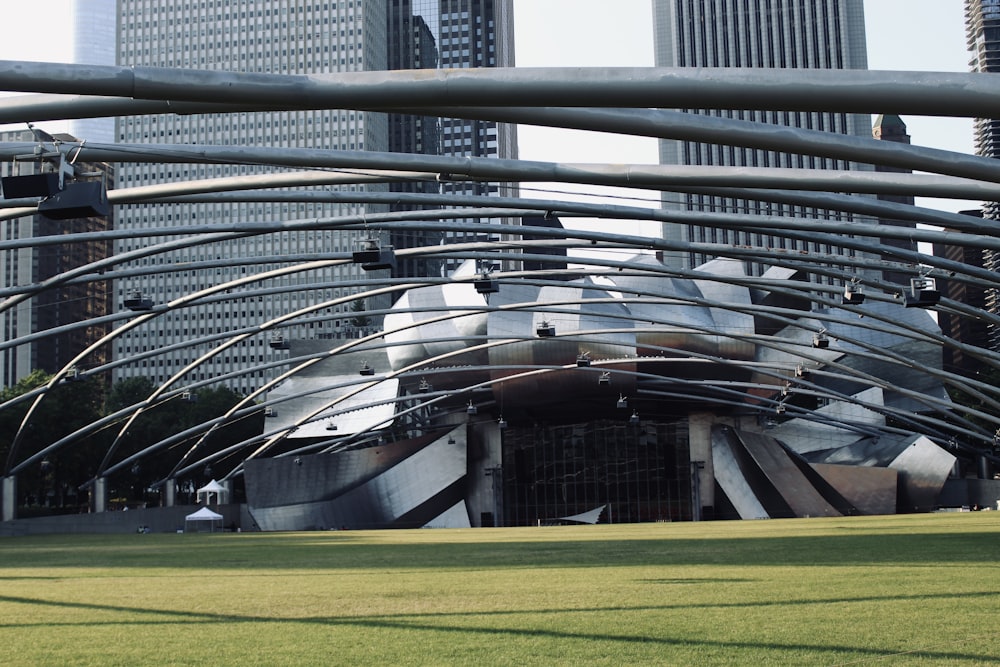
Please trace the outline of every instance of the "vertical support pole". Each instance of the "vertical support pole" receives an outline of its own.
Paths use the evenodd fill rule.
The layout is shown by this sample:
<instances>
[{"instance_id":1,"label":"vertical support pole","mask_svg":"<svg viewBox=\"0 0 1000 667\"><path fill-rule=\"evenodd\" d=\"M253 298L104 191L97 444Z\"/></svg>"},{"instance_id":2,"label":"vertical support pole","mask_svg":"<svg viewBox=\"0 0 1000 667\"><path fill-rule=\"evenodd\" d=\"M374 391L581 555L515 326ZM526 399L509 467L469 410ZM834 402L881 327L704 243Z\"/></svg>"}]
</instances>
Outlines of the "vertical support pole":
<instances>
[{"instance_id":1,"label":"vertical support pole","mask_svg":"<svg viewBox=\"0 0 1000 667\"><path fill-rule=\"evenodd\" d=\"M98 477L95 481L91 490L92 496L91 505L93 512L103 512L107 511L108 498L107 477Z\"/></svg>"},{"instance_id":2,"label":"vertical support pole","mask_svg":"<svg viewBox=\"0 0 1000 667\"><path fill-rule=\"evenodd\" d=\"M705 466L705 461L690 461L691 475L692 514L692 521L702 521L702 516L701 482L700 475Z\"/></svg>"},{"instance_id":3,"label":"vertical support pole","mask_svg":"<svg viewBox=\"0 0 1000 667\"><path fill-rule=\"evenodd\" d=\"M0 492L0 507L2 507L2 515L0 515L0 520L5 521L13 521L16 517L17 498L16 491L16 476L13 475L2 478L2 492Z\"/></svg>"},{"instance_id":4,"label":"vertical support pole","mask_svg":"<svg viewBox=\"0 0 1000 667\"><path fill-rule=\"evenodd\" d=\"M163 491L164 507L174 507L176 503L176 480L172 478L165 480Z\"/></svg>"},{"instance_id":5,"label":"vertical support pole","mask_svg":"<svg viewBox=\"0 0 1000 667\"><path fill-rule=\"evenodd\" d=\"M715 418L711 413L691 413L688 418L689 444L689 459L692 465L691 473L692 477L692 497L696 488L699 507L692 507L692 520L701 520L703 516L703 508L713 508L715 504L714 491L714 468L712 462L711 431ZM696 468L695 461L699 464Z\"/></svg>"},{"instance_id":6,"label":"vertical support pole","mask_svg":"<svg viewBox=\"0 0 1000 667\"><path fill-rule=\"evenodd\" d=\"M502 527L506 525L504 513L503 482L503 472L502 463L503 453L504 431L498 424L494 423L489 431L491 452L496 462L493 478L494 522L495 527Z\"/></svg>"},{"instance_id":7,"label":"vertical support pole","mask_svg":"<svg viewBox=\"0 0 1000 667\"><path fill-rule=\"evenodd\" d=\"M498 527L503 525L503 520L502 516L503 508L503 486L502 467L496 466L485 469L485 475L491 478L491 488L493 499L493 507L494 526Z\"/></svg>"},{"instance_id":8,"label":"vertical support pole","mask_svg":"<svg viewBox=\"0 0 1000 667\"><path fill-rule=\"evenodd\" d=\"M480 513L480 520L477 524L482 525L482 514L492 514L492 526L499 527L505 525L503 494L502 461L502 431L495 420L486 420L474 424L469 422L465 434L468 456L473 460L476 472L475 476L473 500L476 512Z\"/></svg>"},{"instance_id":9,"label":"vertical support pole","mask_svg":"<svg viewBox=\"0 0 1000 667\"><path fill-rule=\"evenodd\" d=\"M993 479L993 471L991 461L985 456L981 455L977 457L977 477L980 479Z\"/></svg>"}]
</instances>

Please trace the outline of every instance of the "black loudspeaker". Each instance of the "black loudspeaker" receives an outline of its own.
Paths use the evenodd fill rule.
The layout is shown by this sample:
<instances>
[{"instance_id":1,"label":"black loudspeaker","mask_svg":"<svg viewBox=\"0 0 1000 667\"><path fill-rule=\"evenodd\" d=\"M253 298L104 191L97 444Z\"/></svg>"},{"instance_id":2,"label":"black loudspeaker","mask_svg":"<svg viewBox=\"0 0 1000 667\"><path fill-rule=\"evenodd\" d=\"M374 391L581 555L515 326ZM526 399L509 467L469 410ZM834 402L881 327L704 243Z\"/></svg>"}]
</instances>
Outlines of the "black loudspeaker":
<instances>
[{"instance_id":1,"label":"black loudspeaker","mask_svg":"<svg viewBox=\"0 0 1000 667\"><path fill-rule=\"evenodd\" d=\"M376 262L380 259L380 251L377 246L372 248L366 248L362 250L354 251L352 254L352 262L362 264Z\"/></svg>"},{"instance_id":2,"label":"black loudspeaker","mask_svg":"<svg viewBox=\"0 0 1000 667\"><path fill-rule=\"evenodd\" d=\"M67 184L63 190L39 203L38 210L40 215L53 220L62 220L92 217L104 217L109 214L110 208L103 182L97 181L85 181Z\"/></svg>"},{"instance_id":3,"label":"black loudspeaker","mask_svg":"<svg viewBox=\"0 0 1000 667\"><path fill-rule=\"evenodd\" d=\"M49 197L59 192L59 177L57 173L46 173L3 177L0 181L5 199L15 199L37 197Z\"/></svg>"},{"instance_id":4,"label":"black loudspeaker","mask_svg":"<svg viewBox=\"0 0 1000 667\"><path fill-rule=\"evenodd\" d=\"M923 289L911 294L905 294L905 301L904 305L907 307L928 307L938 304L941 296L939 291L935 289Z\"/></svg>"},{"instance_id":5,"label":"black loudspeaker","mask_svg":"<svg viewBox=\"0 0 1000 667\"><path fill-rule=\"evenodd\" d=\"M394 250L391 248L381 248L373 255L368 251L360 251L366 255L362 260L361 266L364 271L387 269L393 269L396 265ZM357 255L360 253L353 253Z\"/></svg>"},{"instance_id":6,"label":"black loudspeaker","mask_svg":"<svg viewBox=\"0 0 1000 667\"><path fill-rule=\"evenodd\" d=\"M499 293L499 288L498 281L483 277L475 279L474 283L476 291L481 294Z\"/></svg>"}]
</instances>

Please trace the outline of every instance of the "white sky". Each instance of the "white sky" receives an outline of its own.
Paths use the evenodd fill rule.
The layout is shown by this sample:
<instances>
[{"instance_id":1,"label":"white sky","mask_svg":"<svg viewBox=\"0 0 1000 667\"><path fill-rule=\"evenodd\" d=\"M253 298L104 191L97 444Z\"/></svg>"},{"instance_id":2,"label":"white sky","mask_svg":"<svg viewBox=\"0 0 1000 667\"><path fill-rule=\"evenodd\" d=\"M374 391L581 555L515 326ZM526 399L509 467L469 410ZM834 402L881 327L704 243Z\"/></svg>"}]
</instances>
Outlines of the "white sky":
<instances>
[{"instance_id":1,"label":"white sky","mask_svg":"<svg viewBox=\"0 0 1000 667\"><path fill-rule=\"evenodd\" d=\"M577 67L600 66L648 66L653 65L650 0L514 0L517 66L554 66ZM893 70L968 71L968 55L965 45L963 0L865 0L866 23L870 69ZM4 0L0 12L0 59L69 61L72 47L60 34L59 16L67 16L72 0L36 0L32 3ZM658 159L654 140L528 127L519 128L520 155L523 159L570 162L656 163ZM903 116L914 144L972 153L973 147L972 121L965 119L950 119ZM979 203L920 199L917 203L954 211L975 207ZM72 31L67 21L65 31Z\"/></svg>"}]
</instances>

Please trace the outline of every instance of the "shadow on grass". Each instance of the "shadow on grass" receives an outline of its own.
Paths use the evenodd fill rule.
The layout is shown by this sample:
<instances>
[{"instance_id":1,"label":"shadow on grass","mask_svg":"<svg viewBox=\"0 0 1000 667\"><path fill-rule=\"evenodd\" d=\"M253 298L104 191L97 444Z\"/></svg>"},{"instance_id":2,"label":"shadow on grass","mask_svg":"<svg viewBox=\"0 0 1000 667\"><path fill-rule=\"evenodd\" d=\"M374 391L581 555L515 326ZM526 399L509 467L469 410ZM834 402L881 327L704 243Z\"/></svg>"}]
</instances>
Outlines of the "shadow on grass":
<instances>
[{"instance_id":1,"label":"shadow on grass","mask_svg":"<svg viewBox=\"0 0 1000 667\"><path fill-rule=\"evenodd\" d=\"M536 639L631 643L723 649L761 649L847 656L884 657L899 655L896 650L839 645L739 642L643 635L579 633L548 629L433 624L432 620L533 616L555 614L564 616L575 614L666 611L699 608L743 608L794 605L826 605L846 602L921 601L947 599L956 600L997 596L991 592L976 593L951 593L816 599L812 600L642 606L610 606L606 607L476 612L440 612L363 616L324 616L289 618L170 610L39 599L0 595L0 602L18 604L114 613L123 613L147 618L143 620L119 620L43 623L0 622L0 628L43 628L127 625L135 626L198 623L238 624L244 623L309 624L388 630L440 632L488 636L500 635ZM937 660L958 660L991 663L997 659L996 653L968 653L943 650L940 643L934 648L908 650L907 655ZM965 639L955 638L950 644L965 643Z\"/></svg>"}]
</instances>

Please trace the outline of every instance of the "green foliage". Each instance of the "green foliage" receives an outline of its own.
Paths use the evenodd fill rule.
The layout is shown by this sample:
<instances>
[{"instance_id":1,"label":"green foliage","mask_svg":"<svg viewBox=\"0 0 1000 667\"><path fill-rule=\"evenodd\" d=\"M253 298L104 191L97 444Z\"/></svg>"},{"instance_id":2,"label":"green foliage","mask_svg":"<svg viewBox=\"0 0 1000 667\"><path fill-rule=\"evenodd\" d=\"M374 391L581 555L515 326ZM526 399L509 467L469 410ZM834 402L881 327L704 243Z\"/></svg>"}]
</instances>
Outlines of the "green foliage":
<instances>
[{"instance_id":1,"label":"green foliage","mask_svg":"<svg viewBox=\"0 0 1000 667\"><path fill-rule=\"evenodd\" d=\"M997 410L978 397L970 395L962 391L949 387L949 393L952 401L959 406L973 409L1000 418ZM1000 389L1000 369L985 365L979 372L976 379L991 386L995 389ZM976 415L964 411L959 408L958 410L963 416L988 432L994 432L998 430L996 424ZM992 395L996 396L998 392L993 390Z\"/></svg>"},{"instance_id":2,"label":"green foliage","mask_svg":"<svg viewBox=\"0 0 1000 667\"><path fill-rule=\"evenodd\" d=\"M175 435L212 420L224 414L242 399L238 393L225 387L199 389L189 393L188 398L177 392L148 406L127 428L113 457L113 461L121 460L133 454L145 451ZM111 493L137 502L143 500L146 489L152 484L168 477L180 460L186 456L185 463L196 461L224 448L252 437L262 431L262 414L258 413L215 430L207 440L194 449L205 429L199 430L168 446L153 451L143 457L140 463L117 476L117 485ZM147 378L133 378L116 383L109 394L108 411L144 402L156 388Z\"/></svg>"},{"instance_id":3,"label":"green foliage","mask_svg":"<svg viewBox=\"0 0 1000 667\"><path fill-rule=\"evenodd\" d=\"M35 399L28 399L0 409L0 440L3 444L3 459L9 466L40 453L51 444L100 418L104 395L103 385L97 382L69 382L63 381L48 391L23 429L23 434L14 452L15 437ZM46 455L42 460L19 473L18 484L22 497L31 499L36 504L52 507L76 506L79 502L78 484L94 467L101 448L98 437L81 437L79 441ZM3 389L0 400L8 401L49 383L53 377L39 370L35 370L12 387Z\"/></svg>"},{"instance_id":4,"label":"green foliage","mask_svg":"<svg viewBox=\"0 0 1000 667\"><path fill-rule=\"evenodd\" d=\"M995 576L1000 523L994 512L881 517L504 529L38 537L0 540L0 616L6 663L16 664L210 664L231 665L484 664L831 665L835 664L994 665L1000 657L994 637L1000 578Z\"/></svg>"},{"instance_id":5,"label":"green foliage","mask_svg":"<svg viewBox=\"0 0 1000 667\"><path fill-rule=\"evenodd\" d=\"M155 391L156 385L151 379L144 377L133 377L120 380L114 384L108 394L105 406L105 414L110 414L120 409L142 402Z\"/></svg>"},{"instance_id":6,"label":"green foliage","mask_svg":"<svg viewBox=\"0 0 1000 667\"><path fill-rule=\"evenodd\" d=\"M372 321L370 316L361 314L366 312L365 304L363 299L359 299L351 302L351 312L356 313L356 315L350 319L351 326L362 328L371 326Z\"/></svg>"},{"instance_id":7,"label":"green foliage","mask_svg":"<svg viewBox=\"0 0 1000 667\"><path fill-rule=\"evenodd\" d=\"M87 498L77 490L96 475L99 465L107 458L105 468L187 429L221 416L243 397L225 387L196 390L193 401L185 401L179 392L150 405L117 437L126 424L127 417L58 449L18 473L18 494L21 505L43 506L52 511L76 511ZM149 378L135 377L119 381L106 391L98 381L62 382L48 391L25 428L15 451L11 452L14 439L34 399L27 399L0 409L0 459L10 467L21 463L65 436L110 414L144 403L158 388ZM182 455L195 444L199 432L110 476L110 497L124 498L130 503L143 504L148 486L167 477ZM255 414L219 429L189 457L192 462L232 444L254 437L262 431L262 413ZM0 400L8 401L50 383L51 375L35 370L12 387L0 390Z\"/></svg>"}]
</instances>

